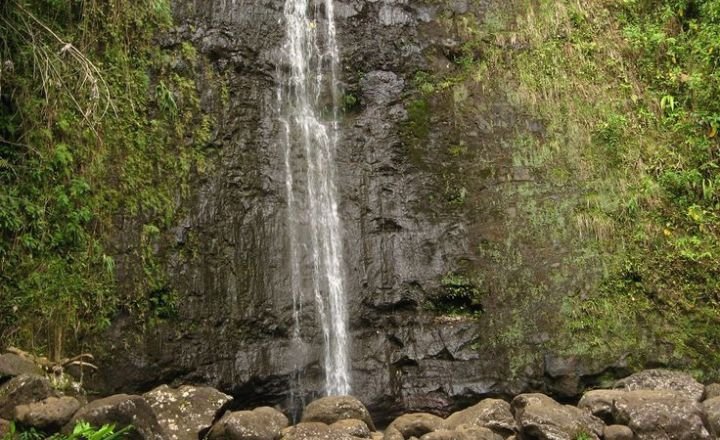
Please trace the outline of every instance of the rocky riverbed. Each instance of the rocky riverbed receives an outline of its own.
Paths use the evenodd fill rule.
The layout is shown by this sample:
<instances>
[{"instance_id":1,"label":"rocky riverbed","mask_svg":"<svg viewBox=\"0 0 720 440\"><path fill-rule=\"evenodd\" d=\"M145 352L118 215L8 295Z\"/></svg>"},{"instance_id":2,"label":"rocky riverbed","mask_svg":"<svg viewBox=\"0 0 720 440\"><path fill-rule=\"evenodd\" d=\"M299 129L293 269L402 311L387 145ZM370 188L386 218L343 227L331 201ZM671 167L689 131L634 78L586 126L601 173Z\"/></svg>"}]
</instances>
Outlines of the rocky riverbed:
<instances>
[{"instance_id":1,"label":"rocky riverbed","mask_svg":"<svg viewBox=\"0 0 720 440\"><path fill-rule=\"evenodd\" d=\"M134 428L127 438L149 440L308 440L312 439L339 440L371 439L376 440L576 440L688 440L715 439L720 431L720 384L703 385L685 373L661 369L641 371L618 381L611 388L590 390L574 405L563 404L542 393L522 393L509 400L487 398L452 414L410 413L401 415L386 426L377 426L371 413L359 399L351 396L333 396L320 398L306 405L298 422L294 424L281 409L266 406L239 410L245 406L243 402L211 387L184 385L177 387L163 385L143 394L117 394L92 400L86 394L38 368L34 363L13 354L0 355L0 438L8 432L12 420L20 430L31 428L47 433L68 432L80 420L94 425L115 424L117 430L131 424Z\"/></svg>"}]
</instances>

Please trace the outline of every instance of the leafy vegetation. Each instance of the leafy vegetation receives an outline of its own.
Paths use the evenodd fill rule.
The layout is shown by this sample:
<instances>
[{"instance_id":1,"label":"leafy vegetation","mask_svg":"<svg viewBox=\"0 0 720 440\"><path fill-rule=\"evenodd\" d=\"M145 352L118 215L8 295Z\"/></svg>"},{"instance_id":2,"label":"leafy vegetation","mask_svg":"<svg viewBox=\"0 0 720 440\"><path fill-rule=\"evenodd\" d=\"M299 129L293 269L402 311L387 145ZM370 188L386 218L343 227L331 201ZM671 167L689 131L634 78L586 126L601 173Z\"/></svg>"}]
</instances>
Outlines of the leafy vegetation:
<instances>
[{"instance_id":1,"label":"leafy vegetation","mask_svg":"<svg viewBox=\"0 0 720 440\"><path fill-rule=\"evenodd\" d=\"M169 3L163 0L93 2L41 0L10 0L0 5L0 189L0 341L19 343L58 358L64 349L62 342L105 327L120 306L142 315L159 306L166 317L172 309L164 268L155 256L156 244L178 210L180 197L187 193L189 172L204 170L203 147L209 137L212 120L201 112L195 84L198 57L190 45L162 50L154 38L172 24ZM139 260L144 273L129 276L122 292L116 287L117 254L128 260ZM107 238L114 235L126 242L109 247ZM129 246L138 236L141 247Z\"/></svg>"},{"instance_id":2,"label":"leafy vegetation","mask_svg":"<svg viewBox=\"0 0 720 440\"><path fill-rule=\"evenodd\" d=\"M499 94L529 121L540 121L543 131L531 133L518 129L514 137L502 141L512 153L513 186L499 190L494 202L503 216L505 243L479 244L480 261L503 268L486 280L493 297L514 305L521 316L482 317L506 345L528 339L524 335L559 331L564 337L553 337L549 347L567 354L607 359L626 358L639 364L649 361L703 371L707 379L720 377L720 359L712 348L720 342L720 264L719 119L720 3L716 0L669 0L547 1L543 0L497 4L484 15L448 13L444 18L447 29L463 42L447 55L453 66L442 73L420 72L414 78L416 94L425 104L422 113L413 102L408 107L410 141L427 135L429 116L439 108L454 114L454 124L478 110L462 103L469 87L497 102ZM479 153L454 149L458 141L451 139L448 170L466 170L489 161ZM478 174L462 182L464 209L471 215L477 190L485 190L485 176ZM547 262L558 261L548 273L529 272L526 259L539 257L523 250L545 248L552 253ZM581 275L567 270L580 267Z\"/></svg>"},{"instance_id":3,"label":"leafy vegetation","mask_svg":"<svg viewBox=\"0 0 720 440\"><path fill-rule=\"evenodd\" d=\"M80 421L74 426L73 431L69 434L55 433L57 434L47 435L33 428L25 430L18 430L13 422L10 425L10 431L2 437L2 440L42 440L46 439L59 440L117 440L121 439L133 429L133 426L129 425L117 431L114 425L104 425L99 428L94 428L87 422Z\"/></svg>"},{"instance_id":4,"label":"leafy vegetation","mask_svg":"<svg viewBox=\"0 0 720 440\"><path fill-rule=\"evenodd\" d=\"M481 294L479 285L481 284L476 280L470 279L464 276L453 273L448 273L441 282L441 288L439 292L431 298L430 304L431 308L434 312L449 315L475 315L482 313L482 306L479 301Z\"/></svg>"}]
</instances>

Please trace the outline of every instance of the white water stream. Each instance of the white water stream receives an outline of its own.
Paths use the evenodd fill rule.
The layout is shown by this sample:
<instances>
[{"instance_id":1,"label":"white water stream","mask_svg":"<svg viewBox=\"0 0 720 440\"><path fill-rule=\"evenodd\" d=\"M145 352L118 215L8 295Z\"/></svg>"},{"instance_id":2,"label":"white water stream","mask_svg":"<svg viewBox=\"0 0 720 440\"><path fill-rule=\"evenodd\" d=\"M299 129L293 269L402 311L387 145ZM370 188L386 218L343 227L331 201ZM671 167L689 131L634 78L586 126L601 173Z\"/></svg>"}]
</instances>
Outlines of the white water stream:
<instances>
[{"instance_id":1,"label":"white water stream","mask_svg":"<svg viewBox=\"0 0 720 440\"><path fill-rule=\"evenodd\" d=\"M332 0L309 4L309 0L286 0L284 11L286 23L286 37L283 47L283 68L279 72L281 80L277 93L281 125L283 132L282 145L285 165L287 208L294 324L293 336L300 346L304 338L301 317L305 300L312 298L323 335L323 361L325 372L325 393L329 395L350 394L350 382L346 298L341 228L338 212L335 182L335 153L338 137L338 88L336 74L339 60Z\"/></svg>"}]
</instances>

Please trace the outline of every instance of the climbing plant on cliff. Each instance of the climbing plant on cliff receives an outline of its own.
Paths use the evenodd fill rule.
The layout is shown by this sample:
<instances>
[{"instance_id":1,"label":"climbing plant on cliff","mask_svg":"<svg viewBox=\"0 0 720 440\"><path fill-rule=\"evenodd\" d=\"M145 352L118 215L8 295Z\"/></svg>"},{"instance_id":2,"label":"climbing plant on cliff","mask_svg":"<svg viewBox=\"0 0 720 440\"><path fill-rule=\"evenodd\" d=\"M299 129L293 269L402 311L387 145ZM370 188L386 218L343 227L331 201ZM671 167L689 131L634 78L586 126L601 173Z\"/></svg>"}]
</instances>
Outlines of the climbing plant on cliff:
<instances>
[{"instance_id":1,"label":"climbing plant on cliff","mask_svg":"<svg viewBox=\"0 0 720 440\"><path fill-rule=\"evenodd\" d=\"M142 250L117 244L109 250L106 237L120 223L138 223L143 231L164 229L172 219L191 169L203 168L201 147L207 140L211 120L201 114L195 83L171 67L178 62L195 67L194 51L184 48L159 49L155 37L172 24L169 4L164 0L117 0L102 2L38 0L9 0L0 5L0 202L0 341L30 344L58 358L63 350L63 341L105 326L118 307L149 309L148 293L164 287L165 279L149 250L152 238L144 237ZM116 262L114 257L121 249L143 262L146 272L135 280L138 287L119 293L115 283Z\"/></svg>"}]
</instances>

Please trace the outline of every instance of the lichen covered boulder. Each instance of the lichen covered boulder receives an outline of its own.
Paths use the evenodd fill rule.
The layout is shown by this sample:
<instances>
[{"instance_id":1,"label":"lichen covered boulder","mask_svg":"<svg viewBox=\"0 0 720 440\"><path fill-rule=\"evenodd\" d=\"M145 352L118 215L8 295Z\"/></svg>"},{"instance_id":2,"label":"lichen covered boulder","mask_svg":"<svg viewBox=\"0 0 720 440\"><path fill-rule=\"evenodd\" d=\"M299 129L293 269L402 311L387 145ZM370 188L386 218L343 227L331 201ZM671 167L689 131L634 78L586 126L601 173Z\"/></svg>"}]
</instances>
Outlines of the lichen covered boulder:
<instances>
[{"instance_id":1,"label":"lichen covered boulder","mask_svg":"<svg viewBox=\"0 0 720 440\"><path fill-rule=\"evenodd\" d=\"M508 435L515 431L516 425L509 403L499 399L484 399L475 405L460 411L454 413L446 419L446 424L449 429L455 429L461 425L470 426L486 427L492 429L493 431Z\"/></svg>"},{"instance_id":2,"label":"lichen covered boulder","mask_svg":"<svg viewBox=\"0 0 720 440\"><path fill-rule=\"evenodd\" d=\"M125 437L125 440L164 440L166 436L156 417L155 413L145 399L141 396L136 395L118 394L94 401L77 411L67 425L62 430L70 433L77 422L84 421L94 426L101 426L107 424L115 424L116 431L130 425L133 427Z\"/></svg>"},{"instance_id":3,"label":"lichen covered boulder","mask_svg":"<svg viewBox=\"0 0 720 440\"><path fill-rule=\"evenodd\" d=\"M427 413L414 413L399 416L390 424L389 428L396 430L406 439L413 437L419 438L428 433L445 429L446 427L445 420L438 416Z\"/></svg>"},{"instance_id":4,"label":"lichen covered boulder","mask_svg":"<svg viewBox=\"0 0 720 440\"><path fill-rule=\"evenodd\" d=\"M697 401L701 401L705 391L705 387L688 374L683 372L663 369L650 369L633 374L616 382L614 388L623 389L628 391L639 390L662 390L673 391L683 395L690 399Z\"/></svg>"},{"instance_id":5,"label":"lichen covered boulder","mask_svg":"<svg viewBox=\"0 0 720 440\"><path fill-rule=\"evenodd\" d=\"M5 353L0 355L0 381L6 378L18 376L22 374L35 375L42 375L42 369L34 363L14 353Z\"/></svg>"},{"instance_id":6,"label":"lichen covered boulder","mask_svg":"<svg viewBox=\"0 0 720 440\"><path fill-rule=\"evenodd\" d=\"M628 426L633 432L636 440L703 440L711 438L709 433L703 422L704 415L702 405L698 402L687 397L686 393L663 390L638 390L632 391L610 390L595 390L585 394L578 405L611 423Z\"/></svg>"},{"instance_id":7,"label":"lichen covered boulder","mask_svg":"<svg viewBox=\"0 0 720 440\"><path fill-rule=\"evenodd\" d=\"M283 414L278 411L268 407L263 407L248 411L238 411L226 413L211 429L208 435L209 440L275 440L280 438L284 428L288 426L288 420Z\"/></svg>"},{"instance_id":8,"label":"lichen covered boulder","mask_svg":"<svg viewBox=\"0 0 720 440\"><path fill-rule=\"evenodd\" d=\"M520 394L512 400L511 407L520 432L523 438L528 438L540 440L576 440L578 436L583 435L590 439L598 440L603 433L604 423L588 411L567 405L563 405L542 394Z\"/></svg>"},{"instance_id":9,"label":"lichen covered boulder","mask_svg":"<svg viewBox=\"0 0 720 440\"><path fill-rule=\"evenodd\" d=\"M355 419L364 421L370 430L375 430L375 426L369 413L365 405L356 398L351 396L328 396L311 402L305 409L302 416L302 422L321 422L330 425L340 420L349 419Z\"/></svg>"},{"instance_id":10,"label":"lichen covered boulder","mask_svg":"<svg viewBox=\"0 0 720 440\"><path fill-rule=\"evenodd\" d=\"M0 418L11 419L14 417L14 410L16 406L40 401L54 395L55 393L49 380L45 377L34 375L22 374L12 378L6 383L0 386Z\"/></svg>"},{"instance_id":11,"label":"lichen covered boulder","mask_svg":"<svg viewBox=\"0 0 720 440\"><path fill-rule=\"evenodd\" d=\"M202 432L210 428L218 413L225 404L233 398L211 387L182 386L178 388L172 388L166 385L162 385L143 395L143 396L155 413L159 423L170 440L197 440Z\"/></svg>"},{"instance_id":12,"label":"lichen covered boulder","mask_svg":"<svg viewBox=\"0 0 720 440\"><path fill-rule=\"evenodd\" d=\"M76 398L68 396L62 397L49 397L41 401L22 405L16 406L14 412L14 419L26 426L33 427L41 430L50 431L57 430L67 423L80 408L80 403Z\"/></svg>"}]
</instances>

